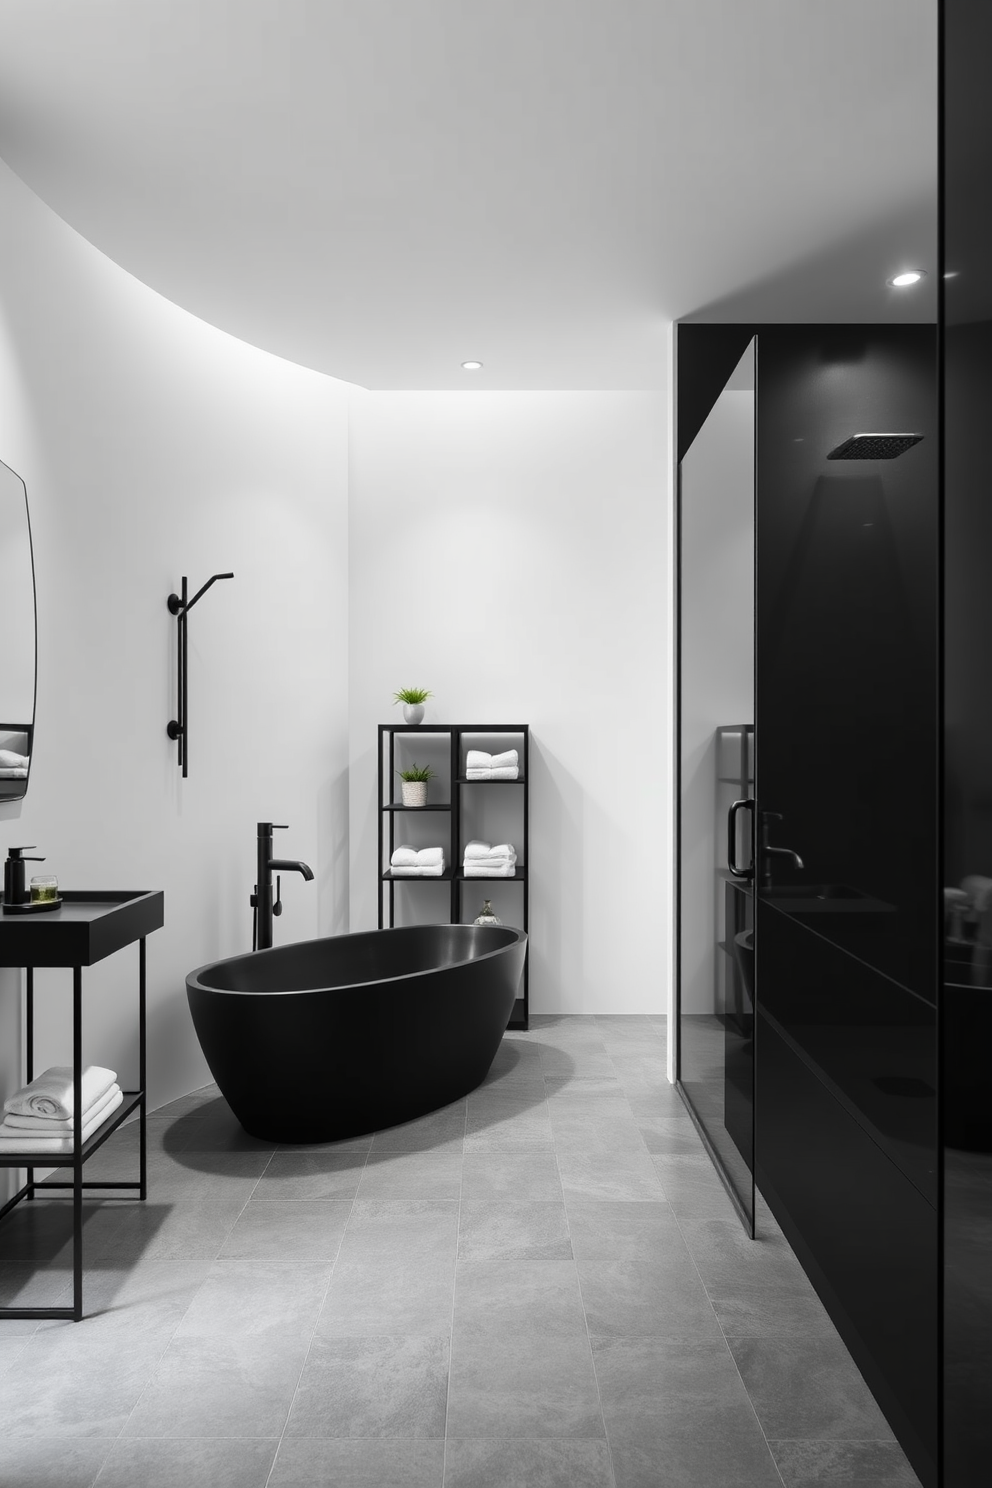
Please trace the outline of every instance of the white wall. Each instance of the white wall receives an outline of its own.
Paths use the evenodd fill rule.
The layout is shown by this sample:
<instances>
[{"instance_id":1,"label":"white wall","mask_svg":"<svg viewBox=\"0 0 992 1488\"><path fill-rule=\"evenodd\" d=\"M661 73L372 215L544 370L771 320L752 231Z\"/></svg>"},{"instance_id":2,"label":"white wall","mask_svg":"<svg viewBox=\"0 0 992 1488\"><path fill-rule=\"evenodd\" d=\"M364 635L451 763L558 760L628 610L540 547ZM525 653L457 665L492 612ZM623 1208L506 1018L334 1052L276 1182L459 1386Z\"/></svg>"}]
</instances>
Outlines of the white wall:
<instances>
[{"instance_id":1,"label":"white wall","mask_svg":"<svg viewBox=\"0 0 992 1488\"><path fill-rule=\"evenodd\" d=\"M718 785L716 731L719 726L753 723L754 689L754 390L736 389L722 392L682 462L682 706L681 1005L686 1014L720 1011L716 944L723 934L723 881L716 878L716 868L726 866L726 812L736 793L732 787Z\"/></svg>"},{"instance_id":2,"label":"white wall","mask_svg":"<svg viewBox=\"0 0 992 1488\"><path fill-rule=\"evenodd\" d=\"M1 844L35 842L65 887L165 889L166 926L149 940L149 1089L153 1107L208 1079L187 1012L184 973L201 963L248 947L256 819L289 822L279 849L314 866L316 883L284 878L281 941L347 929L347 386L262 353L216 331L148 290L93 249L0 165L0 455L27 483L34 537L39 615L39 676L35 749L30 788L18 820L5 820ZM136 949L86 972L85 1056L134 1078ZM164 727L175 711L176 624L165 604L184 572L195 589L213 572L232 569L236 579L215 586L190 615L190 778L183 783ZM41 990L39 1062L61 1062L72 1050L65 995ZM10 1054L16 1034L16 974L4 973L0 1001L0 1098L14 1076ZM62 989L69 978L56 972L40 980Z\"/></svg>"},{"instance_id":3,"label":"white wall","mask_svg":"<svg viewBox=\"0 0 992 1488\"><path fill-rule=\"evenodd\" d=\"M352 929L370 928L376 921L376 724L399 718L390 701L396 688L421 684L434 691L425 722L528 722L532 729L530 871L531 875L531 1009L540 1012L665 1012L668 992L669 861L666 404L663 393L490 393L362 393L353 403L350 484L350 658L349 673Z\"/></svg>"}]
</instances>

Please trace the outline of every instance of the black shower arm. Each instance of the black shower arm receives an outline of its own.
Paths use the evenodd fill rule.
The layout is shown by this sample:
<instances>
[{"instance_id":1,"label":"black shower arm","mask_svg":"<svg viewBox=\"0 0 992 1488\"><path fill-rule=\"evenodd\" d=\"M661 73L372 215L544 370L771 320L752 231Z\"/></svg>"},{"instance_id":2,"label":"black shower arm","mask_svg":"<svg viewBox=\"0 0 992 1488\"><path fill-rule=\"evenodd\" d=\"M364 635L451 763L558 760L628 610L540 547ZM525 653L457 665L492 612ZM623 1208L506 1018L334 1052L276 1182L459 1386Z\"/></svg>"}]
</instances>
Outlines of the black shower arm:
<instances>
[{"instance_id":1,"label":"black shower arm","mask_svg":"<svg viewBox=\"0 0 992 1488\"><path fill-rule=\"evenodd\" d=\"M215 574L199 589L195 595L184 604L180 597L174 593L168 597L168 608L173 615L182 616L187 614L208 589L218 580L232 579L235 575L232 573Z\"/></svg>"}]
</instances>

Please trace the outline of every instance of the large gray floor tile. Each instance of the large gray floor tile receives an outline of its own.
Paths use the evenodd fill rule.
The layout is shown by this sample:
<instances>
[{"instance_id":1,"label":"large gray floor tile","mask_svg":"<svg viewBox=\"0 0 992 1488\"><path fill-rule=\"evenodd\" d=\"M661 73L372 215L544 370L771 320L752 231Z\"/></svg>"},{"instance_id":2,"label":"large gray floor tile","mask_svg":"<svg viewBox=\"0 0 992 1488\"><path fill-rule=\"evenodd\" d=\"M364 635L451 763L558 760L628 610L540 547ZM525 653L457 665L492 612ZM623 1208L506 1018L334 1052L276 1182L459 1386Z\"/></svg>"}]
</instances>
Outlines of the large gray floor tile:
<instances>
[{"instance_id":1,"label":"large gray floor tile","mask_svg":"<svg viewBox=\"0 0 992 1488\"><path fill-rule=\"evenodd\" d=\"M358 1198L349 1217L340 1254L340 1264L363 1264L373 1272L384 1264L421 1257L437 1260L454 1259L457 1236L459 1206L457 1201L420 1198L405 1198L366 1200Z\"/></svg>"},{"instance_id":2,"label":"large gray floor tile","mask_svg":"<svg viewBox=\"0 0 992 1488\"><path fill-rule=\"evenodd\" d=\"M209 1269L209 1261L152 1261L121 1269L93 1268L84 1271L83 1282L84 1317L81 1323L58 1320L43 1320L38 1323L38 1338L58 1333L76 1343L118 1338L121 1347L130 1347L131 1337L140 1339L143 1348L155 1344L164 1350L186 1313Z\"/></svg>"},{"instance_id":3,"label":"large gray floor tile","mask_svg":"<svg viewBox=\"0 0 992 1488\"><path fill-rule=\"evenodd\" d=\"M546 1202L562 1202L563 1197L558 1165L553 1151L529 1152L496 1152L466 1153L463 1162L461 1196L463 1200L495 1200Z\"/></svg>"},{"instance_id":4,"label":"large gray floor tile","mask_svg":"<svg viewBox=\"0 0 992 1488\"><path fill-rule=\"evenodd\" d=\"M72 1274L70 1266L56 1267L38 1265L31 1259L16 1262L0 1261L0 1305L24 1307L66 1305L71 1304L71 1296L67 1296L67 1288L71 1286ZM0 1338L29 1335L36 1331L38 1324L36 1320L24 1319L1 1319L0 1324Z\"/></svg>"},{"instance_id":5,"label":"large gray floor tile","mask_svg":"<svg viewBox=\"0 0 992 1488\"><path fill-rule=\"evenodd\" d=\"M703 1154L678 1155L670 1154L652 1154L652 1159L666 1198L677 1215L693 1221L706 1218L738 1219L732 1202L709 1157Z\"/></svg>"},{"instance_id":6,"label":"large gray floor tile","mask_svg":"<svg viewBox=\"0 0 992 1488\"><path fill-rule=\"evenodd\" d=\"M612 1448L616 1488L701 1488L782 1488L781 1480L766 1442L753 1418L736 1415L717 1417L709 1428L692 1435L679 1434L655 1443L629 1443L613 1439Z\"/></svg>"},{"instance_id":7,"label":"large gray floor tile","mask_svg":"<svg viewBox=\"0 0 992 1488\"><path fill-rule=\"evenodd\" d=\"M353 1205L349 1199L329 1201L253 1202L245 1207L217 1253L220 1259L334 1261Z\"/></svg>"},{"instance_id":8,"label":"large gray floor tile","mask_svg":"<svg viewBox=\"0 0 992 1488\"><path fill-rule=\"evenodd\" d=\"M640 1117L666 1116L683 1118L690 1121L689 1113L676 1087L664 1079L648 1093L627 1091L627 1100L634 1115Z\"/></svg>"},{"instance_id":9,"label":"large gray floor tile","mask_svg":"<svg viewBox=\"0 0 992 1488\"><path fill-rule=\"evenodd\" d=\"M113 1438L72 1439L64 1437L32 1436L6 1436L0 1433L0 1482L7 1488L91 1488L113 1445Z\"/></svg>"},{"instance_id":10,"label":"large gray floor tile","mask_svg":"<svg viewBox=\"0 0 992 1488\"><path fill-rule=\"evenodd\" d=\"M601 1152L586 1153L569 1148L560 1152L558 1158L564 1195L567 1202L579 1199L606 1201L664 1201L664 1191L653 1163L647 1153L630 1153L612 1154Z\"/></svg>"},{"instance_id":11,"label":"large gray floor tile","mask_svg":"<svg viewBox=\"0 0 992 1488\"><path fill-rule=\"evenodd\" d=\"M618 1102L624 1099L623 1090L616 1075L586 1075L578 1073L569 1075L559 1075L548 1072L544 1078L546 1096L549 1101L591 1101L601 1097L610 1098Z\"/></svg>"},{"instance_id":12,"label":"large gray floor tile","mask_svg":"<svg viewBox=\"0 0 992 1488\"><path fill-rule=\"evenodd\" d=\"M269 1335L255 1339L218 1335L175 1338L166 1350L127 1422L124 1434L129 1437L241 1437L278 1438L284 1428L306 1353L306 1344Z\"/></svg>"},{"instance_id":13,"label":"large gray floor tile","mask_svg":"<svg viewBox=\"0 0 992 1488\"><path fill-rule=\"evenodd\" d=\"M445 1427L445 1403L448 1373L448 1340L443 1338L390 1336L369 1338L319 1336L314 1339L300 1382L286 1431L289 1437L354 1437L443 1438Z\"/></svg>"},{"instance_id":14,"label":"large gray floor tile","mask_svg":"<svg viewBox=\"0 0 992 1488\"><path fill-rule=\"evenodd\" d=\"M451 1437L600 1438L604 1436L603 1420L588 1341L584 1336L548 1336L530 1328L509 1334L486 1327L463 1326L453 1332L447 1430Z\"/></svg>"},{"instance_id":15,"label":"large gray floor tile","mask_svg":"<svg viewBox=\"0 0 992 1488\"><path fill-rule=\"evenodd\" d=\"M572 1252L563 1204L514 1201L467 1200L462 1202L459 1222L458 1261L539 1260L571 1259Z\"/></svg>"},{"instance_id":16,"label":"large gray floor tile","mask_svg":"<svg viewBox=\"0 0 992 1488\"><path fill-rule=\"evenodd\" d=\"M214 1101L222 1099L219 1088L214 1082L149 1111L149 1115L172 1121L181 1116L185 1116L204 1107Z\"/></svg>"},{"instance_id":17,"label":"large gray floor tile","mask_svg":"<svg viewBox=\"0 0 992 1488\"><path fill-rule=\"evenodd\" d=\"M459 1263L456 1271L454 1301L454 1329L485 1329L511 1337L525 1328L547 1336L585 1336L586 1324L575 1263L570 1260L492 1261Z\"/></svg>"},{"instance_id":18,"label":"large gray floor tile","mask_svg":"<svg viewBox=\"0 0 992 1488\"><path fill-rule=\"evenodd\" d=\"M461 1196L462 1158L458 1151L395 1152L379 1151L371 1153L362 1174L358 1194L360 1200L420 1198L442 1200L456 1200Z\"/></svg>"},{"instance_id":19,"label":"large gray floor tile","mask_svg":"<svg viewBox=\"0 0 992 1488\"><path fill-rule=\"evenodd\" d=\"M586 1156L596 1154L607 1157L646 1154L646 1148L636 1121L629 1117L615 1117L605 1113L598 1118L592 1103L587 1111L563 1111L556 1105L552 1107L552 1126L555 1149L560 1154L571 1152Z\"/></svg>"},{"instance_id":20,"label":"large gray floor tile","mask_svg":"<svg viewBox=\"0 0 992 1488\"><path fill-rule=\"evenodd\" d=\"M897 1443L890 1441L772 1441L770 1446L786 1488L919 1488L919 1480Z\"/></svg>"},{"instance_id":21,"label":"large gray floor tile","mask_svg":"<svg viewBox=\"0 0 992 1488\"><path fill-rule=\"evenodd\" d=\"M638 1126L648 1152L660 1155L681 1155L705 1157L706 1153L701 1139L691 1121L685 1121L680 1115L652 1115L637 1117Z\"/></svg>"},{"instance_id":22,"label":"large gray floor tile","mask_svg":"<svg viewBox=\"0 0 992 1488\"><path fill-rule=\"evenodd\" d=\"M469 1097L465 1135L465 1152L553 1150L552 1131L542 1085L540 1098L513 1098L480 1091Z\"/></svg>"},{"instance_id":23,"label":"large gray floor tile","mask_svg":"<svg viewBox=\"0 0 992 1488\"><path fill-rule=\"evenodd\" d=\"M322 1336L434 1335L447 1338L450 1331L455 1269L453 1246L438 1255L422 1248L411 1254L395 1253L379 1257L370 1265L368 1258L354 1257L353 1251L336 1263L317 1328Z\"/></svg>"},{"instance_id":24,"label":"large gray floor tile","mask_svg":"<svg viewBox=\"0 0 992 1488\"><path fill-rule=\"evenodd\" d=\"M592 1344L603 1409L610 1440L636 1446L698 1436L727 1436L732 1440L760 1435L748 1397L726 1343L672 1343L656 1337L592 1338Z\"/></svg>"},{"instance_id":25,"label":"large gray floor tile","mask_svg":"<svg viewBox=\"0 0 992 1488\"><path fill-rule=\"evenodd\" d=\"M257 1201L301 1201L352 1200L356 1197L365 1166L366 1153L279 1151L273 1153L251 1196Z\"/></svg>"},{"instance_id":26,"label":"large gray floor tile","mask_svg":"<svg viewBox=\"0 0 992 1488\"><path fill-rule=\"evenodd\" d=\"M757 1286L750 1287L742 1283L735 1288L732 1296L722 1297L718 1290L710 1292L710 1300L726 1336L740 1337L772 1337L792 1335L807 1337L818 1335L835 1338L836 1334L827 1312L812 1286L772 1288Z\"/></svg>"},{"instance_id":27,"label":"large gray floor tile","mask_svg":"<svg viewBox=\"0 0 992 1488\"><path fill-rule=\"evenodd\" d=\"M892 1440L892 1433L843 1343L837 1337L730 1338L730 1346L763 1430L770 1439L833 1439Z\"/></svg>"},{"instance_id":28,"label":"large gray floor tile","mask_svg":"<svg viewBox=\"0 0 992 1488\"><path fill-rule=\"evenodd\" d=\"M372 1144L372 1151L432 1150L449 1146L458 1150L463 1139L465 1130L465 1101L462 1100L409 1122L376 1132Z\"/></svg>"},{"instance_id":29,"label":"large gray floor tile","mask_svg":"<svg viewBox=\"0 0 992 1488\"><path fill-rule=\"evenodd\" d=\"M513 1440L488 1439L474 1440L448 1438L446 1450L444 1488L509 1488L615 1488L609 1450L605 1441L576 1439L549 1440L545 1439Z\"/></svg>"},{"instance_id":30,"label":"large gray floor tile","mask_svg":"<svg viewBox=\"0 0 992 1488\"><path fill-rule=\"evenodd\" d=\"M196 1438L179 1440L121 1438L112 1448L97 1479L95 1488L161 1488L265 1488L278 1440Z\"/></svg>"},{"instance_id":31,"label":"large gray floor tile","mask_svg":"<svg viewBox=\"0 0 992 1488\"><path fill-rule=\"evenodd\" d=\"M670 1209L666 1204L573 1202L567 1206L571 1237L589 1329L593 1333L611 1337L648 1336L671 1340L722 1342L721 1330Z\"/></svg>"},{"instance_id":32,"label":"large gray floor tile","mask_svg":"<svg viewBox=\"0 0 992 1488\"><path fill-rule=\"evenodd\" d=\"M329 1439L287 1436L283 1439L267 1488L337 1488L441 1488L445 1453L443 1441L416 1439Z\"/></svg>"},{"instance_id":33,"label":"large gray floor tile","mask_svg":"<svg viewBox=\"0 0 992 1488\"><path fill-rule=\"evenodd\" d=\"M176 1330L176 1338L210 1338L215 1337L261 1339L273 1335L307 1345L322 1304L332 1270L330 1262L280 1262L227 1260L214 1263L204 1278Z\"/></svg>"},{"instance_id":34,"label":"large gray floor tile","mask_svg":"<svg viewBox=\"0 0 992 1488\"><path fill-rule=\"evenodd\" d=\"M102 1264L116 1269L149 1261L213 1260L244 1210L246 1196L238 1195L218 1198L197 1196L195 1201L179 1199L124 1206L107 1206L96 1219L89 1234L84 1236L84 1268Z\"/></svg>"},{"instance_id":35,"label":"large gray floor tile","mask_svg":"<svg viewBox=\"0 0 992 1488\"><path fill-rule=\"evenodd\" d=\"M725 1219L680 1217L679 1222L687 1245L704 1283L711 1293L731 1296L738 1285L802 1289L807 1283L806 1274L785 1240L779 1236L749 1239L738 1218L729 1216Z\"/></svg>"},{"instance_id":36,"label":"large gray floor tile","mask_svg":"<svg viewBox=\"0 0 992 1488\"><path fill-rule=\"evenodd\" d=\"M103 1337L92 1343L81 1331L86 1324L77 1324L73 1334L29 1337L15 1368L5 1377L0 1395L0 1440L21 1435L114 1438L120 1433L154 1370L161 1351L156 1343L150 1350L139 1338L122 1348L120 1339Z\"/></svg>"}]
</instances>

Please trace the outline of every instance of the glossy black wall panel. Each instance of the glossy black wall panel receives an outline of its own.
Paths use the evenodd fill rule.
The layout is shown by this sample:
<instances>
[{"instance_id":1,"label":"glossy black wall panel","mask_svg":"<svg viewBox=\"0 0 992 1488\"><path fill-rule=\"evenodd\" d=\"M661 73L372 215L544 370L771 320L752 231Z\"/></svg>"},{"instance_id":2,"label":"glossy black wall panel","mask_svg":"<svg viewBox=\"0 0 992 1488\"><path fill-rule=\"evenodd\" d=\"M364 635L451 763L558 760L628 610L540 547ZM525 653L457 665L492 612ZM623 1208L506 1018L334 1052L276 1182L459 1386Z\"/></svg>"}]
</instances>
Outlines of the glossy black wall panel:
<instances>
[{"instance_id":1,"label":"glossy black wall panel","mask_svg":"<svg viewBox=\"0 0 992 1488\"><path fill-rule=\"evenodd\" d=\"M966 919L949 922L941 1006L942 1029L944 1364L943 1399L945 1488L971 1488L992 1476L992 1020L992 900L983 894L982 881L992 879L992 505L988 430L992 397L992 204L988 188L992 159L992 93L988 75L992 44L992 6L977 0L944 0L944 209L942 257L944 296L944 516L945 550L944 707L944 886L956 890L965 880L970 892Z\"/></svg>"},{"instance_id":2,"label":"glossy black wall panel","mask_svg":"<svg viewBox=\"0 0 992 1488\"><path fill-rule=\"evenodd\" d=\"M757 467L757 659L758 795L760 809L781 814L770 830L771 841L801 854L803 872L774 859L774 879L786 890L806 883L849 894L849 909L824 918L820 933L871 966L929 999L934 1000L935 932L938 465L935 331L927 326L766 327L759 336ZM849 435L870 430L922 432L923 441L894 460L831 462L826 456Z\"/></svg>"},{"instance_id":3,"label":"glossy black wall panel","mask_svg":"<svg viewBox=\"0 0 992 1488\"><path fill-rule=\"evenodd\" d=\"M933 1284L937 1261L936 1211L782 1038L759 1004L757 1039L757 1179L794 1249L823 1297L835 1322L925 1485L936 1483L937 1409L937 1291Z\"/></svg>"}]
</instances>

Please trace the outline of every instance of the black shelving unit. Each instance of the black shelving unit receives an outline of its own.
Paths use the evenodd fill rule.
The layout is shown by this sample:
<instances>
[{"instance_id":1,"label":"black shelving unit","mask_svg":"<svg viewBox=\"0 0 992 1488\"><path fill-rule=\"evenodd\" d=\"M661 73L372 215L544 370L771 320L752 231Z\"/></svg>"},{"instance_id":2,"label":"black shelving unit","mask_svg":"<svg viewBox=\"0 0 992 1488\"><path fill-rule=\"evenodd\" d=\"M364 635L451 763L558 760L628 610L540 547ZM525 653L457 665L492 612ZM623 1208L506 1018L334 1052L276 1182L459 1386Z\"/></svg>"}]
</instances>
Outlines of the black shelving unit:
<instances>
[{"instance_id":1,"label":"black shelving unit","mask_svg":"<svg viewBox=\"0 0 992 1488\"><path fill-rule=\"evenodd\" d=\"M378 861L379 868L378 923L380 929L395 924L395 885L449 884L448 924L464 921L464 886L466 882L484 894L487 886L519 885L522 898L522 917L519 929L529 930L529 726L512 724L427 726L379 724L378 729ZM464 846L463 816L471 813L471 805L466 806L466 794L497 789L517 791L520 802L521 826L515 877L486 879L466 875L462 866ZM392 799L396 772L396 736L448 738L450 800L442 803L430 801L424 807L407 807ZM422 814L426 812L445 813L450 817L450 833L445 872L437 877L393 875L388 867L397 841L397 816L402 813ZM498 736L517 736L520 765L517 780L476 781L466 778L465 761L471 735L491 741ZM529 957L525 960L522 987L508 1028L525 1031L529 1025Z\"/></svg>"},{"instance_id":2,"label":"black shelving unit","mask_svg":"<svg viewBox=\"0 0 992 1488\"><path fill-rule=\"evenodd\" d=\"M45 966L73 969L72 1065L75 1072L74 1150L68 1153L20 1152L0 1156L0 1168L26 1169L27 1181L0 1210L0 1219L22 1201L70 1190L73 1203L73 1301L71 1306L0 1307L0 1319L82 1319L82 1202L84 1190L123 1191L120 1195L147 1199L146 1134L146 936L164 923L163 892L63 891L60 909L40 914L0 917L0 966L25 969L25 1068L27 1082L34 1077L34 970ZM83 969L137 940L139 945L138 970L138 1088L124 1091L121 1105L83 1142L78 1141L83 1126L81 1104ZM84 1181L83 1165L135 1110L139 1116L139 1171L135 1181ZM72 1169L72 1180L34 1180L35 1168Z\"/></svg>"}]
</instances>

